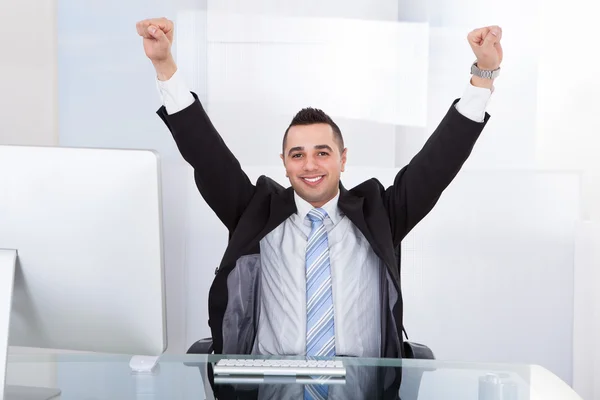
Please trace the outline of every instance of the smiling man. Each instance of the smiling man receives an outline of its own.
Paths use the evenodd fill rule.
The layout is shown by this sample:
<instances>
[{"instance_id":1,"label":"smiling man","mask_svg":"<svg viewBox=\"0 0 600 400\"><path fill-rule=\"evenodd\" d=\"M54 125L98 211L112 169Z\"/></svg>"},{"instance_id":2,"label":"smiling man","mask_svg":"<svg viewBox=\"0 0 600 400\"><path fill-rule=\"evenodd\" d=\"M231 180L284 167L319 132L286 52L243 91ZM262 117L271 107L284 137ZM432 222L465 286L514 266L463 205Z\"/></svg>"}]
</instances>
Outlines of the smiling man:
<instances>
[{"instance_id":1,"label":"smiling man","mask_svg":"<svg viewBox=\"0 0 600 400\"><path fill-rule=\"evenodd\" d=\"M323 111L312 108L307 108L300 111L293 119L284 136L281 156L286 170L286 175L298 196L315 208L319 208L335 197L339 190L340 176L344 169L347 151L344 147L344 142L340 129Z\"/></svg>"},{"instance_id":2,"label":"smiling man","mask_svg":"<svg viewBox=\"0 0 600 400\"><path fill-rule=\"evenodd\" d=\"M212 284L209 295L209 321L216 353L326 356L403 357L403 308L400 280L399 248L402 240L430 211L466 161L489 118L485 111L502 59L501 28L494 26L477 29L468 34L468 41L477 59L471 67L472 76L462 98L449 104L448 112L421 150L397 175L393 184L386 188L375 177L347 190L339 181L348 157L341 130L327 114L318 109L304 108L293 118L284 135L281 156L291 187L285 188L263 175L253 185L216 130L196 95L190 92L179 74L171 52L174 26L171 21L161 18L142 21L136 25L146 54L156 69L158 87L164 104L157 112L170 131L183 157L193 167L198 190L229 231L229 242Z\"/></svg>"}]
</instances>

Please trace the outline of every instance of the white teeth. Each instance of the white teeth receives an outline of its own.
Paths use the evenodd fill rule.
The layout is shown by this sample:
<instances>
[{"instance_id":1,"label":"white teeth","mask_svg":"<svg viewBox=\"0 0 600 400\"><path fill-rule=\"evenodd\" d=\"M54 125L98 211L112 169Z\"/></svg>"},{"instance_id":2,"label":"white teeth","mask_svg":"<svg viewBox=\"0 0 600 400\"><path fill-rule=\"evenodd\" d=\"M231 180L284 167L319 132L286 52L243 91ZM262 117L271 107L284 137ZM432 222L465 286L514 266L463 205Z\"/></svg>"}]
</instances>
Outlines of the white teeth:
<instances>
[{"instance_id":1,"label":"white teeth","mask_svg":"<svg viewBox=\"0 0 600 400\"><path fill-rule=\"evenodd\" d=\"M309 182L314 183L322 179L322 176L314 178L304 178L305 180Z\"/></svg>"}]
</instances>

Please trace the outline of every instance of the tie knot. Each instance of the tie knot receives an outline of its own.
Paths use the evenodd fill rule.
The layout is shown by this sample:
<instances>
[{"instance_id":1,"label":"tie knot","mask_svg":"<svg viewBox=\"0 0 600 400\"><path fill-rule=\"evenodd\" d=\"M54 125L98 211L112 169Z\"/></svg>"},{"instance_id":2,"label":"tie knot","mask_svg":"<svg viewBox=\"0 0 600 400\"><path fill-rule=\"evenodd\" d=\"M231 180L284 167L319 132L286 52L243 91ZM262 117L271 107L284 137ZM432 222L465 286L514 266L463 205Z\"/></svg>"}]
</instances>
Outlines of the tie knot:
<instances>
[{"instance_id":1,"label":"tie knot","mask_svg":"<svg viewBox=\"0 0 600 400\"><path fill-rule=\"evenodd\" d=\"M307 215L311 222L315 223L316 222L322 222L325 218L327 215L326 211L320 208L312 208Z\"/></svg>"}]
</instances>

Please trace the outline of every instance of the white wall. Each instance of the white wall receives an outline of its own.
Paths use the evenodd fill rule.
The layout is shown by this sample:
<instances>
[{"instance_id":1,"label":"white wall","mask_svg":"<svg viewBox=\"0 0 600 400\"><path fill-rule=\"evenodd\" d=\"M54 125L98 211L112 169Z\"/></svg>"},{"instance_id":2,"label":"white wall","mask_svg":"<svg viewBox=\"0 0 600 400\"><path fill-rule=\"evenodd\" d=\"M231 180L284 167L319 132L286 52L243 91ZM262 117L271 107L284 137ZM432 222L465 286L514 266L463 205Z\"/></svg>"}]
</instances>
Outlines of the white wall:
<instances>
[{"instance_id":1,"label":"white wall","mask_svg":"<svg viewBox=\"0 0 600 400\"><path fill-rule=\"evenodd\" d=\"M600 123L596 117L600 104L597 94L600 89L600 82L584 72L588 65L597 65L600 61L600 53L591 50L580 38L592 37L595 33L597 2L590 0L576 0L567 7L563 4L548 2L541 11L540 40L538 44L540 61L536 140L536 163L542 169L573 169L582 171L582 216L587 222L581 226L581 241L576 273L575 299L576 303L574 333L574 387L586 399L600 399L600 346L597 339L600 335L600 276L597 271L600 260L600 254L597 249L600 238L600 160L598 156Z\"/></svg>"},{"instance_id":2,"label":"white wall","mask_svg":"<svg viewBox=\"0 0 600 400\"><path fill-rule=\"evenodd\" d=\"M573 277L573 287L566 285L565 290L574 291L572 385L586 399L600 399L600 380L596 379L600 371L600 349L595 340L600 334L600 297L597 287L600 279L595 270L600 261L595 244L600 242L599 220L600 216L600 160L597 156L599 142L600 123L594 116L600 107L600 99L596 96L600 83L578 69L585 70L585 65L596 65L600 58L581 38L594 36L596 2L589 0L579 0L569 3L533 1L509 1L492 8L485 3L468 0L450 3L439 0L428 0L427 5L427 18L435 27L430 28L434 39L439 31L438 41L432 40L432 54L444 57L437 60L432 59L432 82L430 86L431 100L454 84L448 80L449 70L458 71L450 56L458 52L448 35L450 27L467 29L486 24L498 24L503 26L505 56L504 69L491 105L493 120L476 153L467 166L477 168L531 168L548 171L579 171L581 178L580 201L580 218L582 222L577 231ZM430 102L430 110L442 111L445 105ZM464 34L456 32L453 39L461 39ZM418 8L413 2L407 1L409 7ZM573 61L580 59L584 53L583 62Z\"/></svg>"},{"instance_id":3,"label":"white wall","mask_svg":"<svg viewBox=\"0 0 600 400\"><path fill-rule=\"evenodd\" d=\"M426 24L399 24L395 22L398 10L396 0L332 2L316 6L310 2L264 2L209 1L206 9L180 9L176 16L179 39L177 46L180 68L193 89L199 93L224 138L245 165L278 164L282 131L296 111L309 104L323 108L345 127L345 139L352 152L353 161L362 165L395 166L394 146L375 149L373 137L394 144L396 125L425 126L427 111L426 105L429 32Z\"/></svg>"},{"instance_id":4,"label":"white wall","mask_svg":"<svg viewBox=\"0 0 600 400\"><path fill-rule=\"evenodd\" d=\"M56 0L19 0L18 2L10 1L0 2L0 12L3 22L0 27L0 45L3 55L0 59L0 75L3 81L2 96L0 96L0 144L37 145L54 145L58 142L57 95L57 78Z\"/></svg>"}]
</instances>

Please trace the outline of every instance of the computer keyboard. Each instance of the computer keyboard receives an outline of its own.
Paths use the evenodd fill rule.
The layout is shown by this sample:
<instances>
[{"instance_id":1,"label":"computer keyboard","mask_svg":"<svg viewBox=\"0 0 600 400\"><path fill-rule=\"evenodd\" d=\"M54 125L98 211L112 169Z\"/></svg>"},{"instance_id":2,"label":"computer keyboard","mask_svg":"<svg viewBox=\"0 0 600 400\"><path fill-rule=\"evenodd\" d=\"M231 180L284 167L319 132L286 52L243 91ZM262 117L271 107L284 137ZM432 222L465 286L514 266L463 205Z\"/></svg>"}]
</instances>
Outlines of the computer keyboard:
<instances>
[{"instance_id":1,"label":"computer keyboard","mask_svg":"<svg viewBox=\"0 0 600 400\"><path fill-rule=\"evenodd\" d=\"M300 359L282 360L260 359L220 359L214 367L214 375L277 376L303 376L344 377L346 374L346 370L341 360L306 360Z\"/></svg>"}]
</instances>

